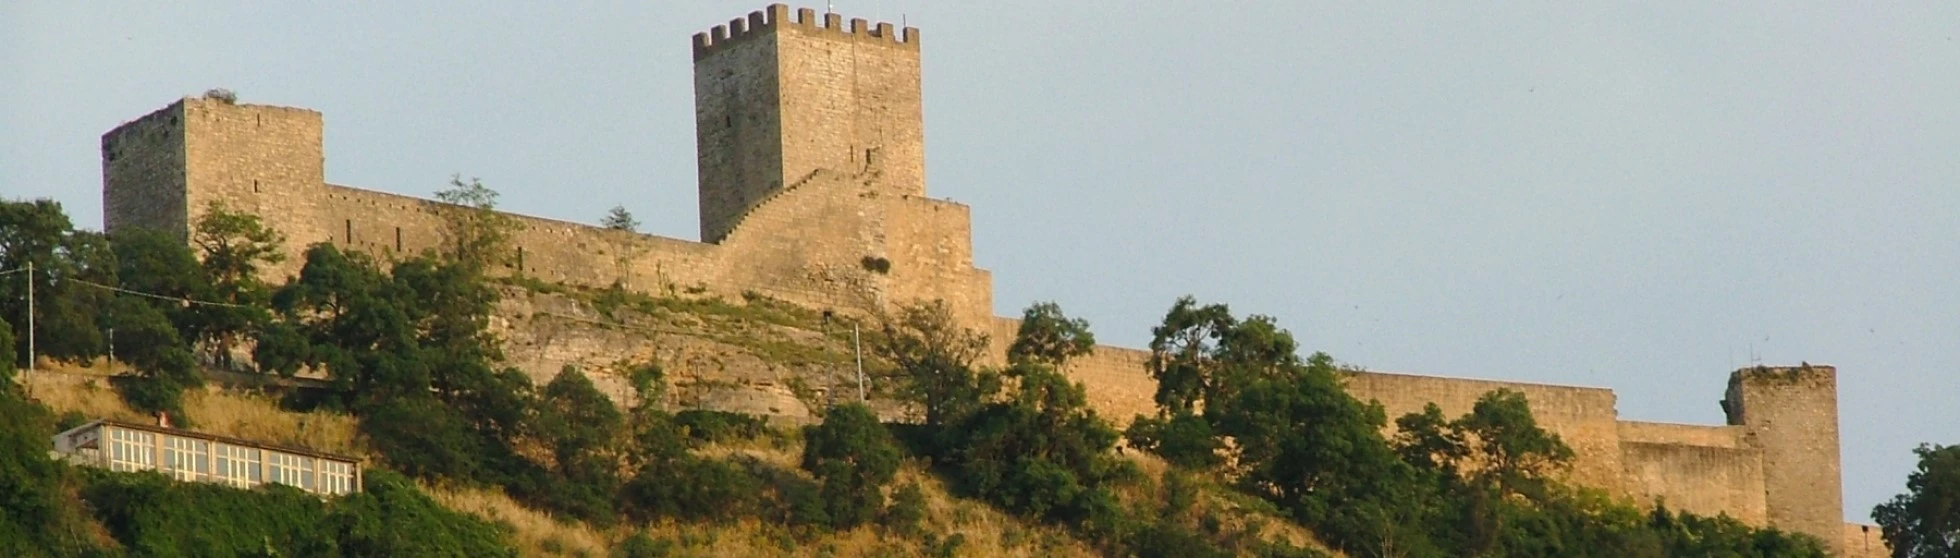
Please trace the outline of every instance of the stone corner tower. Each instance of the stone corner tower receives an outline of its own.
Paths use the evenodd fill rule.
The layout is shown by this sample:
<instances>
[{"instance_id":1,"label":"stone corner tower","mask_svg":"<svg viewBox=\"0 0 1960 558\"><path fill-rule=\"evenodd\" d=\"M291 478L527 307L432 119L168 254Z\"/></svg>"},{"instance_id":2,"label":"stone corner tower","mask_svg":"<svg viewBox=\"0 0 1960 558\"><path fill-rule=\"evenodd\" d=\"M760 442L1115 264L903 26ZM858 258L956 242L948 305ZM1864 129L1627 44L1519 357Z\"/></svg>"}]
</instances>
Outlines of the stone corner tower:
<instances>
[{"instance_id":1,"label":"stone corner tower","mask_svg":"<svg viewBox=\"0 0 1960 558\"><path fill-rule=\"evenodd\" d=\"M776 4L693 36L693 49L701 241L719 244L752 207L820 171L863 177L882 195L924 195L922 107L919 30L858 19L845 20L836 13L823 13Z\"/></svg>"},{"instance_id":2,"label":"stone corner tower","mask_svg":"<svg viewBox=\"0 0 1960 558\"><path fill-rule=\"evenodd\" d=\"M1835 367L1805 364L1793 367L1750 367L1732 372L1723 405L1729 425L1744 426L1747 437L1762 453L1766 510L1769 523L1778 529L1815 535L1834 554L1842 553L1843 532L1842 476Z\"/></svg>"},{"instance_id":3,"label":"stone corner tower","mask_svg":"<svg viewBox=\"0 0 1960 558\"><path fill-rule=\"evenodd\" d=\"M213 202L258 215L294 240L318 237L313 210L324 183L321 113L307 109L238 103L210 97L186 97L109 131L101 137L104 227L110 234L127 227L153 228L188 238L191 226ZM297 254L289 254L289 265L296 265Z\"/></svg>"}]
</instances>

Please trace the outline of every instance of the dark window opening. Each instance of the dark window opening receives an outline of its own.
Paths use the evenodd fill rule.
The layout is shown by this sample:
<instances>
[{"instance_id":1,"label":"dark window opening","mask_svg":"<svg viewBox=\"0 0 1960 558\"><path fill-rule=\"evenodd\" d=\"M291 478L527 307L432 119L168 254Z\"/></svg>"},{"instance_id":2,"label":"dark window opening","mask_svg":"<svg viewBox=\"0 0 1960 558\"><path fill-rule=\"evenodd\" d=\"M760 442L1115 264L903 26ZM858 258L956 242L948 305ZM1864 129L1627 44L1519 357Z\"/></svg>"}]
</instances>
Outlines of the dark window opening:
<instances>
[{"instance_id":1,"label":"dark window opening","mask_svg":"<svg viewBox=\"0 0 1960 558\"><path fill-rule=\"evenodd\" d=\"M395 249L398 253L403 250L402 232L400 227L395 227L394 231L395 235Z\"/></svg>"},{"instance_id":2,"label":"dark window opening","mask_svg":"<svg viewBox=\"0 0 1960 558\"><path fill-rule=\"evenodd\" d=\"M252 191L255 193L261 193L260 186L260 181L255 179L252 184Z\"/></svg>"},{"instance_id":3,"label":"dark window opening","mask_svg":"<svg viewBox=\"0 0 1960 558\"><path fill-rule=\"evenodd\" d=\"M351 245L353 242L351 219L345 221L345 242Z\"/></svg>"}]
</instances>

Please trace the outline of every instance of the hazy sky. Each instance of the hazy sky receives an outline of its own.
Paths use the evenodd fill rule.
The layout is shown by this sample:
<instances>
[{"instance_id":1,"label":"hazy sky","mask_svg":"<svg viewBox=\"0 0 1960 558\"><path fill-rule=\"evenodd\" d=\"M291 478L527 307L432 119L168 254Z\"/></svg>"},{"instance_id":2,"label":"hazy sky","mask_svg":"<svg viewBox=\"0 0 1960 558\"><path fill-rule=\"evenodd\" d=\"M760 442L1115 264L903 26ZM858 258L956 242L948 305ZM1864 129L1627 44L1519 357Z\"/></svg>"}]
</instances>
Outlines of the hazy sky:
<instances>
[{"instance_id":1,"label":"hazy sky","mask_svg":"<svg viewBox=\"0 0 1960 558\"><path fill-rule=\"evenodd\" d=\"M906 21L923 29L929 192L973 206L976 263L994 272L996 311L1011 315L1033 300L1053 300L1093 322L1103 341L1136 347L1179 294L1275 316L1309 347L1377 370L1614 387L1624 419L1717 424L1728 370L1753 363L1838 365L1847 517L1865 521L1871 507L1901 490L1918 442L1960 443L1955 364L1960 358L1960 88L1960 3L1887 4L1895 11L1804 3L1520 4L1499 8L1448 3L1158 2L885 2L837 1L846 15ZM99 134L185 95L227 86L247 102L301 106L324 112L330 182L426 197L455 173L483 178L513 211L590 223L622 203L658 234L694 239L697 229L690 34L763 6L761 1L622 2L485 9L475 3L411 1L323 7L252 2L108 3L22 0L0 3L0 197L55 197L85 226L100 226Z\"/></svg>"}]
</instances>

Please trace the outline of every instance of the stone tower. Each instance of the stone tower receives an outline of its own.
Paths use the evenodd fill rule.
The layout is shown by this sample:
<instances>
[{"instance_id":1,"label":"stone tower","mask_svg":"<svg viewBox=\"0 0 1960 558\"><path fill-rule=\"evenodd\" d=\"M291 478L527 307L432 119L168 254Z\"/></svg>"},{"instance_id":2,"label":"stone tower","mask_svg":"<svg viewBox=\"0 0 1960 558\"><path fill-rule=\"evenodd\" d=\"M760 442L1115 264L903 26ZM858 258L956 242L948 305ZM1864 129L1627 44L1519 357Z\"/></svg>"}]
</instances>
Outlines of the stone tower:
<instances>
[{"instance_id":1,"label":"stone tower","mask_svg":"<svg viewBox=\"0 0 1960 558\"><path fill-rule=\"evenodd\" d=\"M864 19L850 19L848 27L840 15L799 8L793 20L788 7L778 4L694 36L693 46L701 241L719 244L752 207L821 169L866 177L880 194L923 196L924 190L919 31L908 27L901 34L889 23L868 24Z\"/></svg>"},{"instance_id":2,"label":"stone tower","mask_svg":"<svg viewBox=\"0 0 1960 558\"><path fill-rule=\"evenodd\" d=\"M324 183L321 113L286 107L240 104L211 97L189 97L118 127L102 136L104 224L110 234L126 227L156 228L187 237L192 223L214 202L259 215L297 243L325 240L330 236L313 213ZM296 266L296 253L287 263Z\"/></svg>"},{"instance_id":3,"label":"stone tower","mask_svg":"<svg viewBox=\"0 0 1960 558\"><path fill-rule=\"evenodd\" d=\"M1834 554L1841 554L1843 533L1841 464L1835 367L1809 364L1797 367L1752 367L1732 372L1723 405L1729 425L1744 426L1746 439L1762 451L1765 501L1769 523L1776 528L1817 536Z\"/></svg>"}]
</instances>

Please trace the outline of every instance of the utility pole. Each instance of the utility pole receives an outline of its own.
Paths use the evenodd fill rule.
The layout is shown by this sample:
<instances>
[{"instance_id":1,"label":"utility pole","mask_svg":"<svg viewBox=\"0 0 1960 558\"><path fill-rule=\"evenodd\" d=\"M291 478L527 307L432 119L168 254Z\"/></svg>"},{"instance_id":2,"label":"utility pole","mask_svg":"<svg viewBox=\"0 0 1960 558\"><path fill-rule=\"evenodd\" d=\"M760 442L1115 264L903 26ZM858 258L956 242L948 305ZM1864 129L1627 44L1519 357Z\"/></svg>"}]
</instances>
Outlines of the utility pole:
<instances>
[{"instance_id":1,"label":"utility pole","mask_svg":"<svg viewBox=\"0 0 1960 558\"><path fill-rule=\"evenodd\" d=\"M857 371L858 389L861 403L869 402L865 387L865 379L863 367L861 340L859 334L859 324L853 320L853 340Z\"/></svg>"},{"instance_id":2,"label":"utility pole","mask_svg":"<svg viewBox=\"0 0 1960 558\"><path fill-rule=\"evenodd\" d=\"M36 372L35 319L35 304L34 285L35 281L34 270L34 262L29 260L26 267L27 283L27 303L28 348L29 374Z\"/></svg>"},{"instance_id":3,"label":"utility pole","mask_svg":"<svg viewBox=\"0 0 1960 558\"><path fill-rule=\"evenodd\" d=\"M836 384L835 377L834 364L826 363L825 366L827 377L826 384L826 410L834 406L834 398ZM833 314L831 310L824 310L822 316L822 327L823 335L826 345L829 339L828 336L828 326Z\"/></svg>"}]
</instances>

